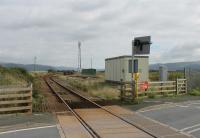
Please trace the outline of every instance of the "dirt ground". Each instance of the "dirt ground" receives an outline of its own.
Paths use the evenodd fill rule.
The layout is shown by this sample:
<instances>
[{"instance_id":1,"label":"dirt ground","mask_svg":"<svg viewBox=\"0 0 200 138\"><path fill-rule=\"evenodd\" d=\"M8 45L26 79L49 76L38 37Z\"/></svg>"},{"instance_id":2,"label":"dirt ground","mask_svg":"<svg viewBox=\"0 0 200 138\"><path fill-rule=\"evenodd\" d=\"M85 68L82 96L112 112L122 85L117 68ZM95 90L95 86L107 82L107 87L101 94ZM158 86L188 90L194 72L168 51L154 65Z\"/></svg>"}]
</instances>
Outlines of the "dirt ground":
<instances>
[{"instance_id":1,"label":"dirt ground","mask_svg":"<svg viewBox=\"0 0 200 138\"><path fill-rule=\"evenodd\" d=\"M44 96L44 100L42 104L41 104L39 108L38 106L38 112L50 112L52 113L57 112L61 112L66 111L66 108L64 104L60 101L56 97L47 85L43 78L41 76L41 86L39 91L41 95L42 94Z\"/></svg>"}]
</instances>

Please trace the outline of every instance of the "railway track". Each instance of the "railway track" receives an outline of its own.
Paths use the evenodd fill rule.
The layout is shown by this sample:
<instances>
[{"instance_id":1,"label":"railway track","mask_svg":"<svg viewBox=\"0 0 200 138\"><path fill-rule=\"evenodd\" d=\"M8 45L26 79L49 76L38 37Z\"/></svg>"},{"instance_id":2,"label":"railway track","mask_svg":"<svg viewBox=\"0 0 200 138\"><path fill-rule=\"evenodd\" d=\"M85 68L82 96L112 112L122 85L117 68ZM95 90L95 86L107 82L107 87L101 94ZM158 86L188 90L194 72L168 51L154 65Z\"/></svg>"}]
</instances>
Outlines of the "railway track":
<instances>
[{"instance_id":1,"label":"railway track","mask_svg":"<svg viewBox=\"0 0 200 138\"><path fill-rule=\"evenodd\" d=\"M107 137L124 137L145 138L150 138L155 137L153 138L157 137L155 136L149 132L141 128L136 125L131 123L117 115L113 113L107 109L92 101L86 97L80 95L78 91L75 91L70 87L65 86L59 82L59 81L52 78L47 77L45 80L50 89L54 92L57 97L65 104L67 110L71 112L81 124L84 128L90 135L90 137L96 138Z\"/></svg>"}]
</instances>

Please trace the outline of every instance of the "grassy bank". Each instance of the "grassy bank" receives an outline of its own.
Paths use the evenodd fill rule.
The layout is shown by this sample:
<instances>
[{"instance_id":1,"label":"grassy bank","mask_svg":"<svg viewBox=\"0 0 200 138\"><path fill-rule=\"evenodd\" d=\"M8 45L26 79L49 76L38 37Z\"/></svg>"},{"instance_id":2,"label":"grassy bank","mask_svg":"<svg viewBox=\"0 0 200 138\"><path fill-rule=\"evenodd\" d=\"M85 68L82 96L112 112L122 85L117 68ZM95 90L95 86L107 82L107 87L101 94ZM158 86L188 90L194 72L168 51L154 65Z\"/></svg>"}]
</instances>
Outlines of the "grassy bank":
<instances>
[{"instance_id":1,"label":"grassy bank","mask_svg":"<svg viewBox=\"0 0 200 138\"><path fill-rule=\"evenodd\" d=\"M3 85L26 85L30 84L33 80L33 78L25 69L19 68L10 68L0 67L0 83L1 87Z\"/></svg>"},{"instance_id":2,"label":"grassy bank","mask_svg":"<svg viewBox=\"0 0 200 138\"><path fill-rule=\"evenodd\" d=\"M43 83L42 85L42 81L44 81L38 76L34 76L33 83L33 96L32 94L33 98L33 111L35 111L34 107L38 108L36 107L40 106L42 106L40 105L44 102L45 98L41 93Z\"/></svg>"},{"instance_id":3,"label":"grassy bank","mask_svg":"<svg viewBox=\"0 0 200 138\"><path fill-rule=\"evenodd\" d=\"M33 99L33 105L41 105L44 100L44 96L40 94L42 93L40 91L43 84L41 79L38 75L29 73L29 72L22 68L10 68L0 67L0 86L5 86L10 87L12 84L12 88L14 86L27 86L31 84L32 82L33 86L33 95L32 93ZM34 111L34 108L33 109Z\"/></svg>"},{"instance_id":4,"label":"grassy bank","mask_svg":"<svg viewBox=\"0 0 200 138\"><path fill-rule=\"evenodd\" d=\"M99 98L110 100L115 99L119 99L119 90L118 90L116 85L109 84L104 82L104 79L100 77L96 78L84 78L86 79L81 78L69 77L63 76L59 76L59 78L65 81L66 81L72 86L82 91L87 93L92 96L97 97L101 97Z\"/></svg>"}]
</instances>

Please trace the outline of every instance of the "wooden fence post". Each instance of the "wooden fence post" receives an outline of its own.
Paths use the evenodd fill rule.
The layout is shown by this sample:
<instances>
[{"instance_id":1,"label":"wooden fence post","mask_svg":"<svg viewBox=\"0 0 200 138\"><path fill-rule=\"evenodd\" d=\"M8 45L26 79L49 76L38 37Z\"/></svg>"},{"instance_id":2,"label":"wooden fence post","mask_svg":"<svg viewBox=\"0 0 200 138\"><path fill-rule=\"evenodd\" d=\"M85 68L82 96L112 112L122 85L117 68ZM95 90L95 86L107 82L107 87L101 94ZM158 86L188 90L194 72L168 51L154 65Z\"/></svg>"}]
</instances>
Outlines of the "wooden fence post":
<instances>
[{"instance_id":1,"label":"wooden fence post","mask_svg":"<svg viewBox=\"0 0 200 138\"><path fill-rule=\"evenodd\" d=\"M120 88L120 98L122 102L124 99L124 85L122 80L119 81L121 81L120 85L121 83Z\"/></svg>"},{"instance_id":2,"label":"wooden fence post","mask_svg":"<svg viewBox=\"0 0 200 138\"><path fill-rule=\"evenodd\" d=\"M33 96L32 98L33 92L33 84L31 83L29 87L30 89L29 94L30 92L30 105L29 103L30 108L28 112L28 114L32 114L33 110L33 103L32 105L33 101Z\"/></svg>"},{"instance_id":3,"label":"wooden fence post","mask_svg":"<svg viewBox=\"0 0 200 138\"><path fill-rule=\"evenodd\" d=\"M32 82L30 86L31 90L30 91L31 95L30 102L31 100L30 107L31 105L30 112L32 115L32 107L33 109L32 105L33 107L32 101L33 103L32 99L32 95L33 87Z\"/></svg>"},{"instance_id":4,"label":"wooden fence post","mask_svg":"<svg viewBox=\"0 0 200 138\"><path fill-rule=\"evenodd\" d=\"M178 90L179 92L178 88L179 90L178 78L176 80L176 94L177 96L179 94Z\"/></svg>"},{"instance_id":5,"label":"wooden fence post","mask_svg":"<svg viewBox=\"0 0 200 138\"><path fill-rule=\"evenodd\" d=\"M188 93L187 84L187 79L185 79L185 89L186 95Z\"/></svg>"}]
</instances>

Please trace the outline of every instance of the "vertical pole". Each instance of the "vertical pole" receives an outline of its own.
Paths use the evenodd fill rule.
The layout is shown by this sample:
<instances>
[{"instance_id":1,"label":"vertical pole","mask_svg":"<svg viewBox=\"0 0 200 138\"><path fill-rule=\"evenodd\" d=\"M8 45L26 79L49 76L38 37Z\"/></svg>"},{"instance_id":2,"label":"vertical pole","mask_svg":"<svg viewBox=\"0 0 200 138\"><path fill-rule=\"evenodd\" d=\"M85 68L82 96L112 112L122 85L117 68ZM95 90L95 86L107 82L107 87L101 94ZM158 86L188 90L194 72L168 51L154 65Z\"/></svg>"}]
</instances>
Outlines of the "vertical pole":
<instances>
[{"instance_id":1,"label":"vertical pole","mask_svg":"<svg viewBox=\"0 0 200 138\"><path fill-rule=\"evenodd\" d=\"M36 67L37 57L35 55L34 60L34 73L36 71Z\"/></svg>"},{"instance_id":2,"label":"vertical pole","mask_svg":"<svg viewBox=\"0 0 200 138\"><path fill-rule=\"evenodd\" d=\"M187 70L188 69L184 68L184 76L185 82L184 80L185 84L185 93L187 93L187 82L188 84L187 79Z\"/></svg>"},{"instance_id":3,"label":"vertical pole","mask_svg":"<svg viewBox=\"0 0 200 138\"><path fill-rule=\"evenodd\" d=\"M80 71L81 73L82 66L82 62L81 59L82 61L81 56L81 42L80 45Z\"/></svg>"},{"instance_id":4,"label":"vertical pole","mask_svg":"<svg viewBox=\"0 0 200 138\"><path fill-rule=\"evenodd\" d=\"M131 70L132 68L131 73L131 78L132 90L132 94L134 100L134 95L135 91L134 86L135 86L134 81L134 71L133 67L134 63L134 39L132 42L132 66Z\"/></svg>"},{"instance_id":5,"label":"vertical pole","mask_svg":"<svg viewBox=\"0 0 200 138\"><path fill-rule=\"evenodd\" d=\"M179 86L178 81L178 77L176 80L176 94L177 96L179 92L178 91L179 87L178 89Z\"/></svg>"},{"instance_id":6,"label":"vertical pole","mask_svg":"<svg viewBox=\"0 0 200 138\"><path fill-rule=\"evenodd\" d=\"M78 42L78 71L81 72L81 42Z\"/></svg>"},{"instance_id":7,"label":"vertical pole","mask_svg":"<svg viewBox=\"0 0 200 138\"><path fill-rule=\"evenodd\" d=\"M121 97L120 98L122 102L124 98L124 87L123 89L124 85L122 79L120 80L121 82L121 86L120 90L121 88L120 95Z\"/></svg>"},{"instance_id":8,"label":"vertical pole","mask_svg":"<svg viewBox=\"0 0 200 138\"><path fill-rule=\"evenodd\" d=\"M33 109L32 105L33 107L32 102L32 91L33 87L31 82L31 85L29 87L31 88L30 93L31 96L30 101L30 107L31 105L30 109L30 113L32 113L32 107Z\"/></svg>"},{"instance_id":9,"label":"vertical pole","mask_svg":"<svg viewBox=\"0 0 200 138\"><path fill-rule=\"evenodd\" d=\"M138 76L135 76L135 98L138 99ZM137 73L137 75L138 75L138 74Z\"/></svg>"},{"instance_id":10,"label":"vertical pole","mask_svg":"<svg viewBox=\"0 0 200 138\"><path fill-rule=\"evenodd\" d=\"M187 84L187 79L185 79L185 93L187 94L188 93Z\"/></svg>"},{"instance_id":11,"label":"vertical pole","mask_svg":"<svg viewBox=\"0 0 200 138\"><path fill-rule=\"evenodd\" d=\"M185 67L184 69L184 79L186 79L186 72L187 74L186 70L187 71Z\"/></svg>"},{"instance_id":12,"label":"vertical pole","mask_svg":"<svg viewBox=\"0 0 200 138\"><path fill-rule=\"evenodd\" d=\"M92 68L92 56L91 58L91 70Z\"/></svg>"},{"instance_id":13,"label":"vertical pole","mask_svg":"<svg viewBox=\"0 0 200 138\"><path fill-rule=\"evenodd\" d=\"M79 56L79 41L78 44L78 55L77 53L78 58L77 71L79 72L80 69L79 68L80 61L78 60L80 59Z\"/></svg>"}]
</instances>

